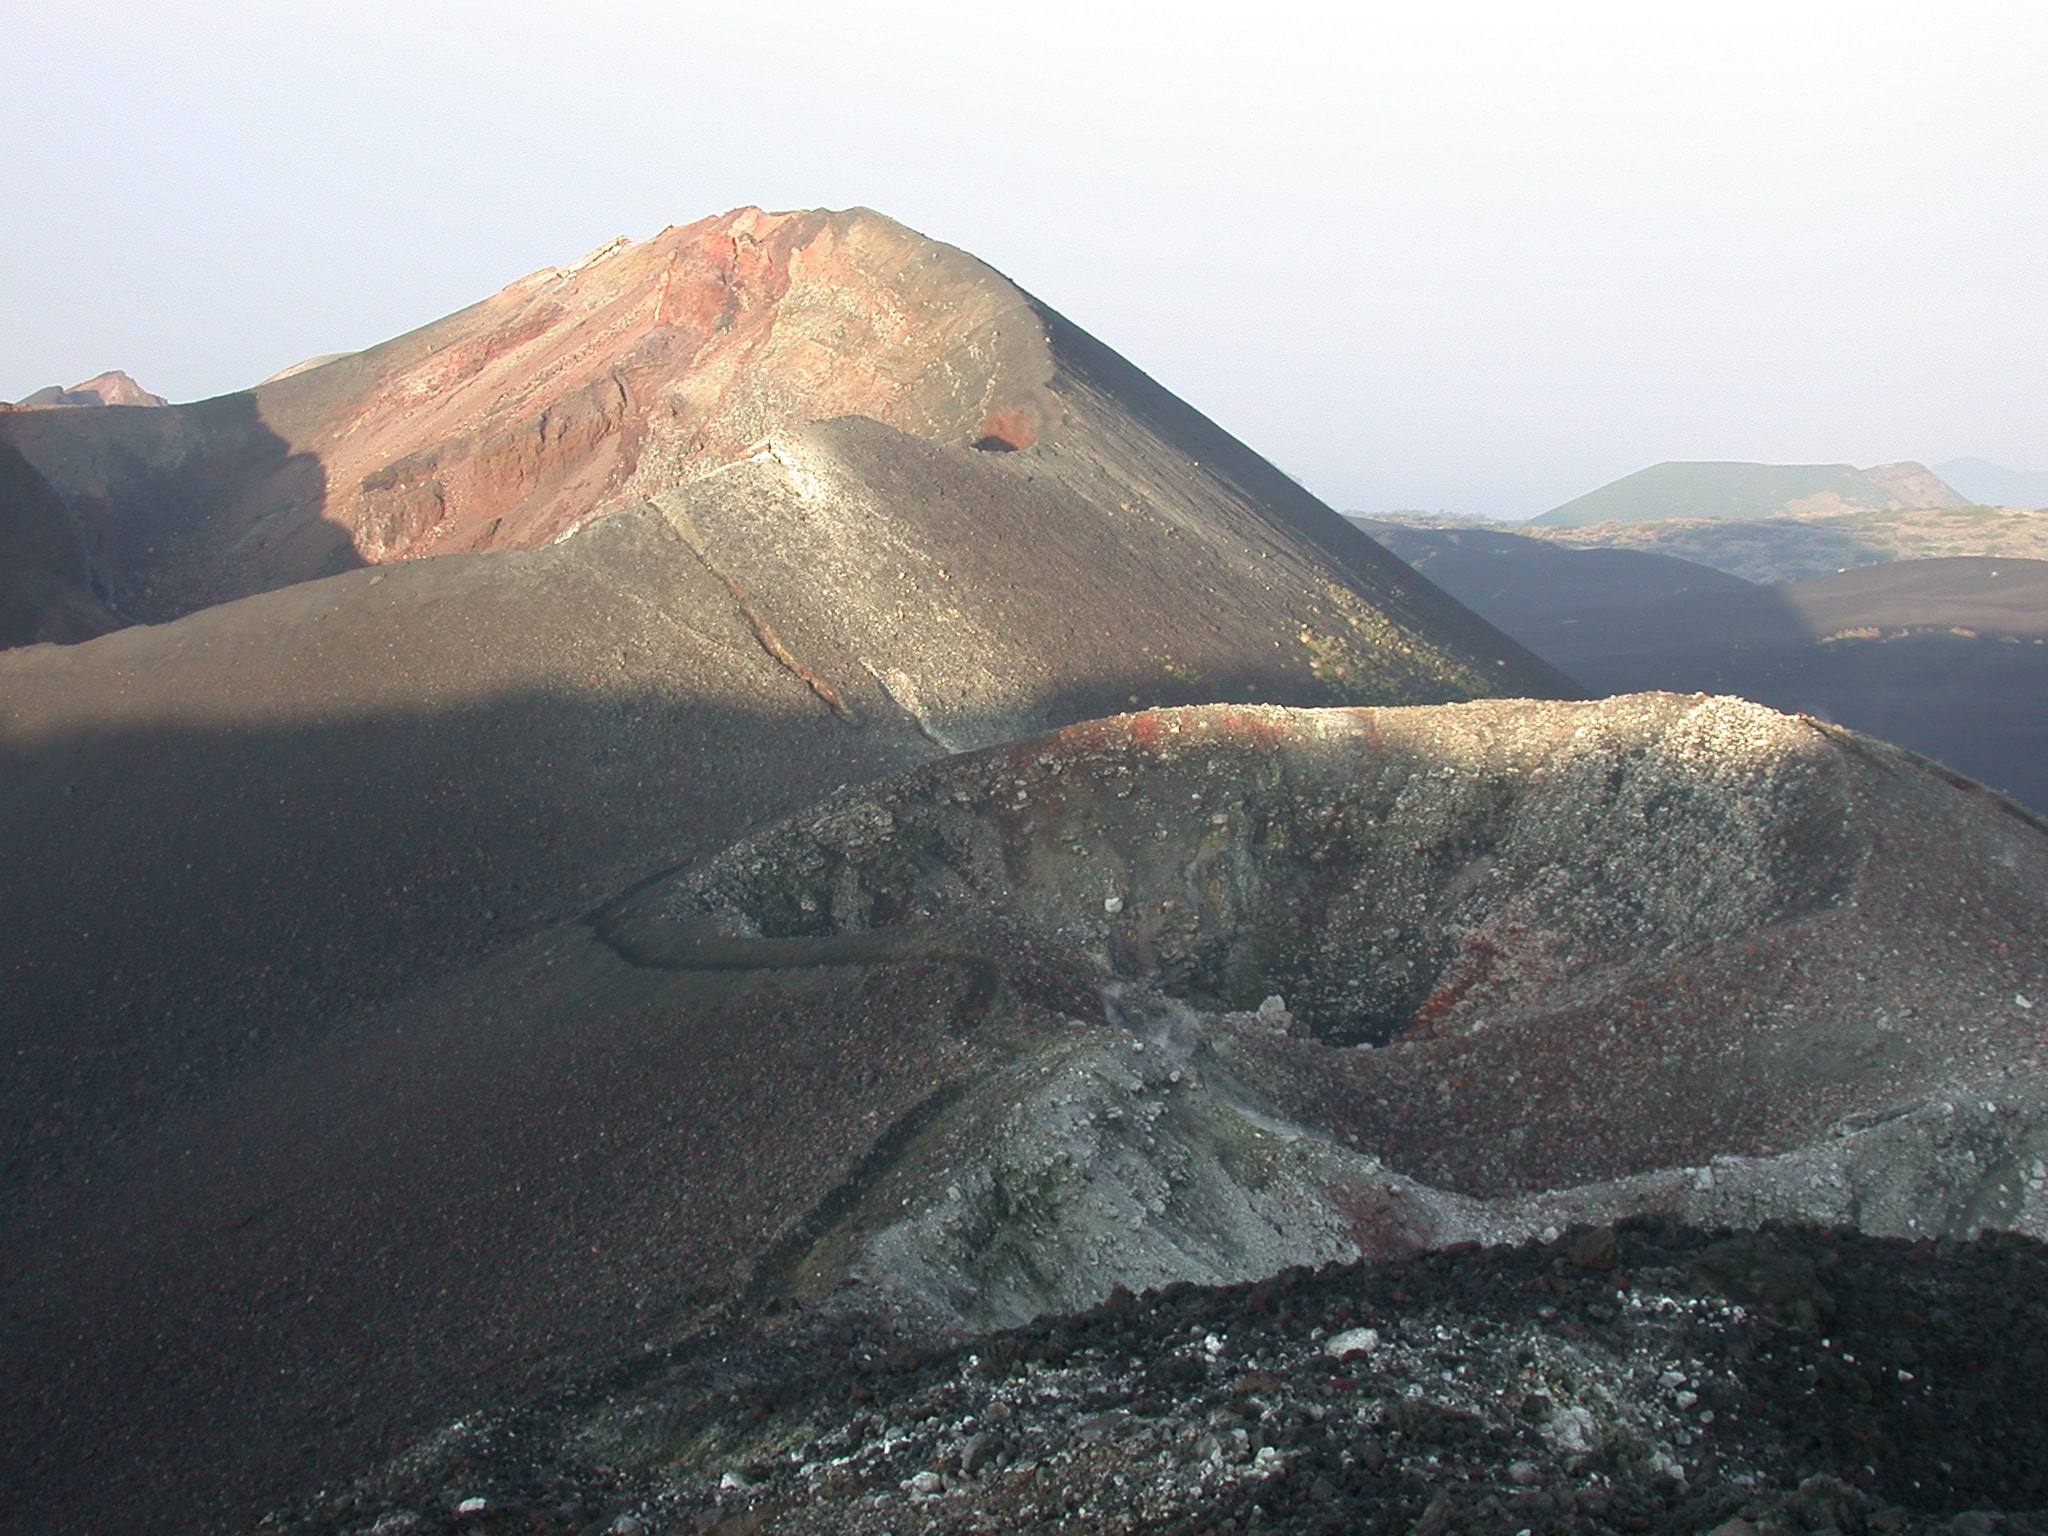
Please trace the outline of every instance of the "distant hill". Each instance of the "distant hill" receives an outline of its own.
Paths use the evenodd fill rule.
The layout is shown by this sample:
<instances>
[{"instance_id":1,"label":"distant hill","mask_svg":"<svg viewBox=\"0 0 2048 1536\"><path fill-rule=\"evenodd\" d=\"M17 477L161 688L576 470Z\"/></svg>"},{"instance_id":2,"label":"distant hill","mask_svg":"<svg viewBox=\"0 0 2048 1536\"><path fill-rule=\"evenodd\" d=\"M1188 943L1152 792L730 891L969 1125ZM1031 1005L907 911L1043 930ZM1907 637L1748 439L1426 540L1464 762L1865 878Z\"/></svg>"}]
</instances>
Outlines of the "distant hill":
<instances>
[{"instance_id":1,"label":"distant hill","mask_svg":"<svg viewBox=\"0 0 2048 1536\"><path fill-rule=\"evenodd\" d=\"M1846 511L1831 514L1738 521L1691 519L1633 523L1610 522L1578 527L1513 526L1513 531L1567 546L1634 549L1677 557L1760 583L1802 581L1844 570L1896 561L1990 555L2003 559L2048 559L2048 513L1987 506L1973 507Z\"/></svg>"},{"instance_id":2,"label":"distant hill","mask_svg":"<svg viewBox=\"0 0 2048 1536\"><path fill-rule=\"evenodd\" d=\"M1843 511L1745 520L1678 518L1649 522L1612 521L1581 526L1561 526L1420 513L1349 514L1376 537L1381 526L1505 534L1577 549L1627 550L1677 558L1761 584L1804 581L1850 569L1899 561L1981 556L2010 560L2048 560L2048 512L2005 506L1966 506Z\"/></svg>"},{"instance_id":3,"label":"distant hill","mask_svg":"<svg viewBox=\"0 0 2048 1536\"><path fill-rule=\"evenodd\" d=\"M1783 515L1808 515L1857 510L1966 506L1968 500L1919 463L1904 462L1859 469L1847 464L1813 465L1670 461L1642 469L1533 518L1534 524L1571 527L1607 522L1638 522L1674 519L1748 520Z\"/></svg>"},{"instance_id":4,"label":"distant hill","mask_svg":"<svg viewBox=\"0 0 2048 1536\"><path fill-rule=\"evenodd\" d=\"M1794 582L1760 586L1702 565L1641 549L1571 547L1492 529L1417 528L1366 520L1361 526L1425 575L1540 655L1598 692L1626 693L1648 689L1737 694L1783 710L1820 716L1905 745L2040 808L2048 806L2048 561L1977 557L1895 560Z\"/></svg>"},{"instance_id":5,"label":"distant hill","mask_svg":"<svg viewBox=\"0 0 2048 1536\"><path fill-rule=\"evenodd\" d=\"M119 370L111 370L72 386L68 389L53 385L37 391L18 402L21 407L62 406L106 406L161 407L169 404L166 399L142 388L132 377Z\"/></svg>"},{"instance_id":6,"label":"distant hill","mask_svg":"<svg viewBox=\"0 0 2048 1536\"><path fill-rule=\"evenodd\" d=\"M1935 471L1941 478L1975 501L1987 505L2027 508L2048 508L2048 471L2017 471L1974 456L1943 462Z\"/></svg>"}]
</instances>

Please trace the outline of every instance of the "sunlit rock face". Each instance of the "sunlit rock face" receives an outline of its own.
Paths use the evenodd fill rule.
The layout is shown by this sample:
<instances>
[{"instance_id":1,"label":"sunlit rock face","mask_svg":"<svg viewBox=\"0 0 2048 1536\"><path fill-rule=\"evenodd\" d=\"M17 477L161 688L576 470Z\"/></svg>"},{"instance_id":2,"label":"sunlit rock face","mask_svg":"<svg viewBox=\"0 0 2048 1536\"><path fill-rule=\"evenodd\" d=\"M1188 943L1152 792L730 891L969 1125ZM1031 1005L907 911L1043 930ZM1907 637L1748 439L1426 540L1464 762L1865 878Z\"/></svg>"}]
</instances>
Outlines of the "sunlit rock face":
<instances>
[{"instance_id":1,"label":"sunlit rock face","mask_svg":"<svg viewBox=\"0 0 2048 1536\"><path fill-rule=\"evenodd\" d=\"M891 803L788 830L774 850L755 842L721 856L673 899L677 914L699 901L779 937L920 919L944 923L991 906L1117 977L1147 983L1204 1008L1248 1010L1282 992L1298 1032L1339 1047L1459 1035L1474 1019L1539 1006L1835 905L1858 870L1841 750L1817 728L1742 702L1653 695L1597 706L1539 708L1516 702L1452 710L1317 713L1253 708L1159 711L1084 724L1000 756L935 768ZM820 831L838 827L847 846L834 850Z\"/></svg>"},{"instance_id":2,"label":"sunlit rock face","mask_svg":"<svg viewBox=\"0 0 2048 1536\"><path fill-rule=\"evenodd\" d=\"M316 445L330 484L324 514L347 529L367 561L541 544L568 526L742 457L774 430L841 415L864 415L935 442L1029 448L1044 428L1054 367L1043 331L1024 296L974 259L870 213L769 214L748 209L668 230L641 244L620 239L567 267L542 269L471 309L387 345L272 386L286 415L313 389L341 390L344 433Z\"/></svg>"},{"instance_id":3,"label":"sunlit rock face","mask_svg":"<svg viewBox=\"0 0 2048 1536\"><path fill-rule=\"evenodd\" d=\"M943 442L1033 437L1052 364L1024 297L970 258L869 214L767 214L750 209L672 229L638 245L621 239L566 267L541 269L480 303L391 342L292 371L250 390L134 420L32 412L9 423L23 449L93 524L117 535L132 579L124 595L139 617L155 618L354 564L543 544L574 524L734 459L771 430L840 414L865 414Z\"/></svg>"}]
</instances>

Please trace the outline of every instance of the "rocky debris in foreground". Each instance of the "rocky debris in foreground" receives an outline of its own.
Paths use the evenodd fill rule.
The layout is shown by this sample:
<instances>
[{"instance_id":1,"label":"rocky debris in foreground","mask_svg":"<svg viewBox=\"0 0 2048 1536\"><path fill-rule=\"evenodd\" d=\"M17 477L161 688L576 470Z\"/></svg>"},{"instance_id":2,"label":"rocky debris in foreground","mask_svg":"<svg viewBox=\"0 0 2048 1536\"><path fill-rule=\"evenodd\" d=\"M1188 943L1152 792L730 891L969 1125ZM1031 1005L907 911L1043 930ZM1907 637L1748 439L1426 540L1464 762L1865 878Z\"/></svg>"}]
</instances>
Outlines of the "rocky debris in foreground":
<instances>
[{"instance_id":1,"label":"rocky debris in foreground","mask_svg":"<svg viewBox=\"0 0 2048 1536\"><path fill-rule=\"evenodd\" d=\"M280 1536L541 1533L1087 1531L1193 1533L1388 1531L1416 1536L1656 1533L2022 1536L2048 1530L2048 1414L2039 1391L2048 1354L2035 1326L2048 1302L2048 1248L2013 1235L1913 1244L1813 1228L1711 1233L1646 1220L1572 1231L1524 1248L1441 1252L1376 1266L1333 1266L1228 1288L1177 1287L930 1352L890 1345L886 1328L809 1318L735 1345L706 1339L581 1398L468 1418L348 1492L261 1527Z\"/></svg>"}]
</instances>

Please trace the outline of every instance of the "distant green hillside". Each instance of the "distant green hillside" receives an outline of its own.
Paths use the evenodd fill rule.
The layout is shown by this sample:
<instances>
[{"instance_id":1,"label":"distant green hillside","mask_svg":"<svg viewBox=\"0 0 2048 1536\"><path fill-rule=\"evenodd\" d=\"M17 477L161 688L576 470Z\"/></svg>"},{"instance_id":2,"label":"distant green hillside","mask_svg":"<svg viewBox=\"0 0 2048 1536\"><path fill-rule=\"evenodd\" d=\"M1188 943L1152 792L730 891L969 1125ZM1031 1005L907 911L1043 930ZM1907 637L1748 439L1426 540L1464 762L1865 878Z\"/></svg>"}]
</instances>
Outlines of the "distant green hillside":
<instances>
[{"instance_id":1,"label":"distant green hillside","mask_svg":"<svg viewBox=\"0 0 2048 1536\"><path fill-rule=\"evenodd\" d=\"M1608 522L1641 522L1673 519L1754 520L1786 515L1823 515L1832 512L1966 506L1965 499L1919 463L1906 462L1859 469L1850 465L1777 465L1753 463L1672 461L1654 465L1587 493L1532 520L1537 526L1576 527Z\"/></svg>"}]
</instances>

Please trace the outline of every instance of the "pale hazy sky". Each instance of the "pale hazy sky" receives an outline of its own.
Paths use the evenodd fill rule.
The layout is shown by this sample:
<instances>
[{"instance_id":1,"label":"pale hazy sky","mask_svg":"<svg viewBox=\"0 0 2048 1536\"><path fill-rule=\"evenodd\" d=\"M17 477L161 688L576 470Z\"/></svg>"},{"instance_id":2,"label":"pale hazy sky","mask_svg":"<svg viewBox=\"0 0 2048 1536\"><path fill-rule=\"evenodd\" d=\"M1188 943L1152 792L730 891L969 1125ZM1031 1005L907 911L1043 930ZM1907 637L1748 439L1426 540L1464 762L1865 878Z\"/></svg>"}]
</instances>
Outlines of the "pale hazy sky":
<instances>
[{"instance_id":1,"label":"pale hazy sky","mask_svg":"<svg viewBox=\"0 0 2048 1536\"><path fill-rule=\"evenodd\" d=\"M178 400L239 388L305 356L375 343L603 242L737 206L872 206L985 257L1343 507L1531 513L1659 458L1877 462L1979 455L2019 468L2048 468L2048 3L1737 3L1296 5L968 3L609 4L0 0L0 399L118 367Z\"/></svg>"}]
</instances>

